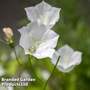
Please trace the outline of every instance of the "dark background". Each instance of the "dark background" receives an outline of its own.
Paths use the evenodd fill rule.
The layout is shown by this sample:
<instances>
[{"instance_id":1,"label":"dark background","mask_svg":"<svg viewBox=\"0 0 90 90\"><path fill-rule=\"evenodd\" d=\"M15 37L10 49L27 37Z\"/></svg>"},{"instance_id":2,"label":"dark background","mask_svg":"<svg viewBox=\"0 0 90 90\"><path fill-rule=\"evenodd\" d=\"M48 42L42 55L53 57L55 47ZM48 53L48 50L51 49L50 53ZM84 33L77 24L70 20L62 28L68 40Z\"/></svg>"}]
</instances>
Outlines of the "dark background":
<instances>
[{"instance_id":1,"label":"dark background","mask_svg":"<svg viewBox=\"0 0 90 90\"><path fill-rule=\"evenodd\" d=\"M17 27L17 23L22 19L25 17L25 12L24 7L29 6L35 5L36 4L40 2L42 0L0 0L0 30L1 28L1 27L6 26L8 26ZM76 9L77 15L78 16L80 17L78 18L85 18L86 22L88 22L89 24L90 20L90 16L89 18L90 14L90 8L89 10L90 6L90 0L73 0L71 1L75 1L74 5L73 8L74 8ZM54 4L55 5L59 6L59 5L64 9L66 7L70 8L72 8L72 7L69 6L69 7L68 6L68 3L72 3L71 4L73 3L69 0L65 3L61 3L64 1L62 0L44 0L46 1ZM67 4L66 6L62 6L65 4ZM52 3L56 1L57 1L56 3ZM76 7L74 7L74 6L78 6ZM65 1L67 0L63 0ZM57 3L58 2L60 3ZM71 12L72 14L72 11Z\"/></svg>"}]
</instances>

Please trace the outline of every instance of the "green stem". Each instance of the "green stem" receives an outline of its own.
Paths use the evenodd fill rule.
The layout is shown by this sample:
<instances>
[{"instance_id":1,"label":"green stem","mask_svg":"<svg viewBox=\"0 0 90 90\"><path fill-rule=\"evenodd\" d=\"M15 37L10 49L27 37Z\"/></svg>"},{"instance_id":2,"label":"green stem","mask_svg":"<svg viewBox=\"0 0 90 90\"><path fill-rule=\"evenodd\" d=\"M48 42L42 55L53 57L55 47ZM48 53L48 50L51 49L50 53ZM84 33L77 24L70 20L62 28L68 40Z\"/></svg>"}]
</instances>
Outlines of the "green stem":
<instances>
[{"instance_id":1,"label":"green stem","mask_svg":"<svg viewBox=\"0 0 90 90\"><path fill-rule=\"evenodd\" d=\"M17 56L16 49L14 47L13 51L14 49L15 56L17 61L20 66L21 64Z\"/></svg>"},{"instance_id":2,"label":"green stem","mask_svg":"<svg viewBox=\"0 0 90 90\"><path fill-rule=\"evenodd\" d=\"M15 55L16 59L19 65L21 65L21 63L20 63L16 53L15 47L13 48ZM8 45L8 44L4 42L4 41L0 39L0 42L6 45ZM11 45L10 47L12 48Z\"/></svg>"},{"instance_id":3,"label":"green stem","mask_svg":"<svg viewBox=\"0 0 90 90\"><path fill-rule=\"evenodd\" d=\"M77 90L76 87L76 83L77 77L75 73L72 73L69 78L67 86L67 90Z\"/></svg>"},{"instance_id":4,"label":"green stem","mask_svg":"<svg viewBox=\"0 0 90 90\"><path fill-rule=\"evenodd\" d=\"M46 90L47 85L51 77L52 77L57 65L59 61L60 56L57 60L57 61L54 67L50 76L46 82L44 86L43 90Z\"/></svg>"},{"instance_id":5,"label":"green stem","mask_svg":"<svg viewBox=\"0 0 90 90\"><path fill-rule=\"evenodd\" d=\"M40 80L41 79L37 76L32 64L31 55L29 55L29 60L31 68L31 70L35 77Z\"/></svg>"}]
</instances>

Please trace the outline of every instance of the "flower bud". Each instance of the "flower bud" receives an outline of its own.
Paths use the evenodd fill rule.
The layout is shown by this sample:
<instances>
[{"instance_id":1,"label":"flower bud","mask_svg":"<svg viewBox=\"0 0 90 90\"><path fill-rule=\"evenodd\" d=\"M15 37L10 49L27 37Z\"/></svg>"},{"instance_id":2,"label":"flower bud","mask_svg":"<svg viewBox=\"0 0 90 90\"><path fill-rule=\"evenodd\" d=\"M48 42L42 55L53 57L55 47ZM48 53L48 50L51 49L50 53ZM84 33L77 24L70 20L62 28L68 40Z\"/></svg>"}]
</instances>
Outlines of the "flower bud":
<instances>
[{"instance_id":1,"label":"flower bud","mask_svg":"<svg viewBox=\"0 0 90 90\"><path fill-rule=\"evenodd\" d=\"M11 47L12 45L13 47L14 42L13 31L10 27L6 27L2 29L4 30L3 31L5 35L5 39Z\"/></svg>"},{"instance_id":2,"label":"flower bud","mask_svg":"<svg viewBox=\"0 0 90 90\"><path fill-rule=\"evenodd\" d=\"M12 38L13 36L13 32L11 28L10 27L6 27L2 29L4 30L3 31L6 37L6 40L8 40Z\"/></svg>"}]
</instances>

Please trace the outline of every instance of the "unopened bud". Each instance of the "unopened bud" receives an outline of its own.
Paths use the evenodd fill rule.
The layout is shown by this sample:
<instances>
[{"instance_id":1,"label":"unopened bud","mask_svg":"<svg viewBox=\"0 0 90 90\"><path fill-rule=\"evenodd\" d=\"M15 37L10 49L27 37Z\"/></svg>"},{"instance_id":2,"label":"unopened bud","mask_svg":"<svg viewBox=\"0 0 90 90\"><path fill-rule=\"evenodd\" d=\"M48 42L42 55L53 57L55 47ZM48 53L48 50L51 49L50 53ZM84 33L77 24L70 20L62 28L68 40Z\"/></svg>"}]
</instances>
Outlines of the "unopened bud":
<instances>
[{"instance_id":1,"label":"unopened bud","mask_svg":"<svg viewBox=\"0 0 90 90\"><path fill-rule=\"evenodd\" d=\"M3 31L5 35L5 38L8 43L12 48L14 44L14 42L13 31L10 27L6 27L2 29L4 30Z\"/></svg>"},{"instance_id":2,"label":"unopened bud","mask_svg":"<svg viewBox=\"0 0 90 90\"><path fill-rule=\"evenodd\" d=\"M6 37L6 40L8 40L12 38L13 36L13 32L11 28L10 27L6 27L2 29L4 30L3 31Z\"/></svg>"}]
</instances>

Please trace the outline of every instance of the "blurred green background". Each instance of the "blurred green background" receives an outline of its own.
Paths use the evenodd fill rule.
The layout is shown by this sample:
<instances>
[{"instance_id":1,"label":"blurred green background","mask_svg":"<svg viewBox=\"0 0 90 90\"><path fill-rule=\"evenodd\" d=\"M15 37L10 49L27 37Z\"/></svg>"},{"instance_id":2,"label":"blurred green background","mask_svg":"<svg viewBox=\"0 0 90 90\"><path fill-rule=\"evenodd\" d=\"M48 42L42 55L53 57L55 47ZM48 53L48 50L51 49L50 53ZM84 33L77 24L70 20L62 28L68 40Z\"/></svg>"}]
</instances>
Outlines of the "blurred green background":
<instances>
[{"instance_id":1,"label":"blurred green background","mask_svg":"<svg viewBox=\"0 0 90 90\"><path fill-rule=\"evenodd\" d=\"M62 44L68 44L73 48L76 50L80 50L83 53L82 58L82 63L78 66L75 67L70 73L66 73L66 74L61 72L56 69L52 77L48 83L47 88L46 90L90 90L90 0L44 0L48 3L53 6L61 8L60 19L56 25L53 28L56 32L60 34L60 38L57 47L61 47L61 41L62 39ZM32 77L36 78L36 80L35 82L31 82L29 86L27 87L14 87L14 90L42 90L42 88L44 85L49 74L51 73L54 66L51 64L50 59L47 58L42 60L36 60L36 58L32 57L32 66L36 74L40 79L40 80L35 76L31 69L29 59L28 61L28 56L25 56L24 53L23 49L19 46L16 46L16 49L17 55L22 65L19 65L16 60L15 55L12 49L7 45L1 42L0 45L0 65L2 65L6 73L6 74L0 77L0 78L5 77L17 77L23 73L23 72L27 72ZM16 29L27 24L28 22L24 9L25 7L35 5L41 1L42 0L17 0L19 1L18 6L18 8L20 4L21 12L19 10L19 14L20 12L22 17L20 17L14 24L14 20L13 22L14 26L9 25L11 27ZM17 44L20 36L21 35L17 32L19 31L14 30L15 34L14 34ZM3 38L4 36L2 33L0 36ZM1 24L3 23L1 22L0 22ZM6 24L8 25L8 23ZM16 6L17 8L17 5ZM16 13L17 15L17 12Z\"/></svg>"}]
</instances>

